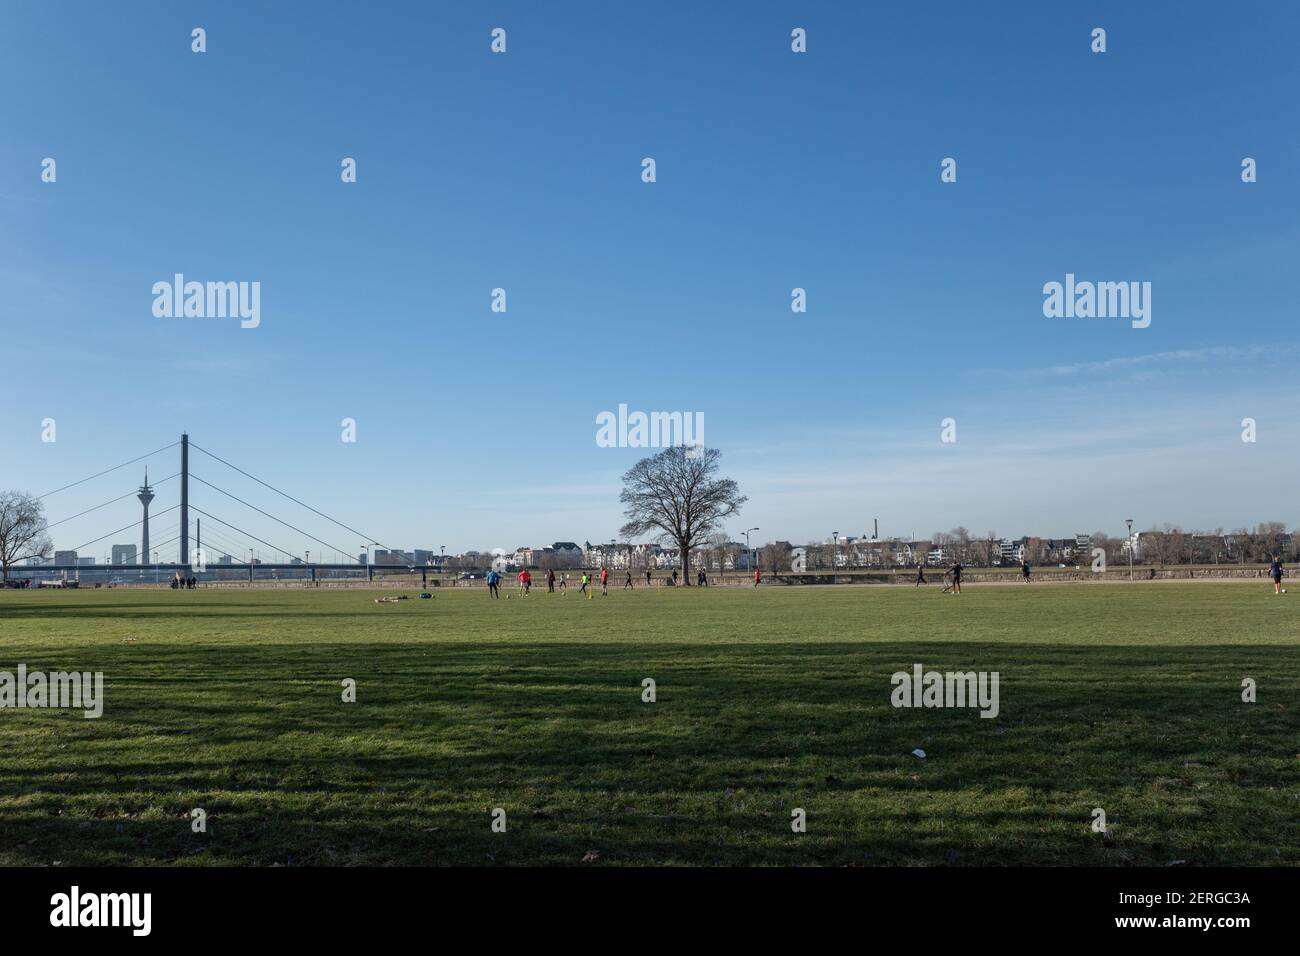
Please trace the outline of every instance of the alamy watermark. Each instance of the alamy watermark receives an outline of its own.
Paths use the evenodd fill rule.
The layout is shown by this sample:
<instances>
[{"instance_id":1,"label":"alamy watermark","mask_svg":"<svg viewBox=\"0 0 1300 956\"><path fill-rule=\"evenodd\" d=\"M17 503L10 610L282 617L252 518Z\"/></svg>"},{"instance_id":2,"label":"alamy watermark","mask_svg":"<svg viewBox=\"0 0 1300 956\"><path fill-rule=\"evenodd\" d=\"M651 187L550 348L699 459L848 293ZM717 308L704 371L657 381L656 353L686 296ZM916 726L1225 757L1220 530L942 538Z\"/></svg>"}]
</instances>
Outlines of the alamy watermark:
<instances>
[{"instance_id":1,"label":"alamy watermark","mask_svg":"<svg viewBox=\"0 0 1300 956\"><path fill-rule=\"evenodd\" d=\"M1042 291L1044 296L1043 315L1050 318L1129 318L1133 328L1146 329L1151 323L1151 281L1096 282L1076 281L1074 273L1066 273L1065 282L1050 281L1044 284Z\"/></svg>"},{"instance_id":2,"label":"alamy watermark","mask_svg":"<svg viewBox=\"0 0 1300 956\"><path fill-rule=\"evenodd\" d=\"M894 688L891 694L891 704L896 708L980 708L980 718L995 718L999 712L999 672L952 672L924 671L922 664L916 663L911 674L905 671L896 672L890 677Z\"/></svg>"},{"instance_id":3,"label":"alamy watermark","mask_svg":"<svg viewBox=\"0 0 1300 956\"><path fill-rule=\"evenodd\" d=\"M155 297L152 308L153 316L161 318L241 318L240 326L246 329L257 328L260 324L260 281L214 282L185 281L183 274L176 273L172 282L160 281L153 284L151 292Z\"/></svg>"},{"instance_id":4,"label":"alamy watermark","mask_svg":"<svg viewBox=\"0 0 1300 956\"><path fill-rule=\"evenodd\" d=\"M0 709L83 709L85 719L101 718L103 711L103 672L54 671L48 674L38 671L28 672L26 664L19 664L16 672L0 671Z\"/></svg>"},{"instance_id":5,"label":"alamy watermark","mask_svg":"<svg viewBox=\"0 0 1300 956\"><path fill-rule=\"evenodd\" d=\"M49 919L50 925L57 928L96 927L115 927L130 928L134 937L148 936L151 931L151 893L145 892L102 893L82 892L79 886L74 884L68 893L56 893L50 897L51 911Z\"/></svg>"},{"instance_id":6,"label":"alamy watermark","mask_svg":"<svg viewBox=\"0 0 1300 956\"><path fill-rule=\"evenodd\" d=\"M698 457L704 448L704 416L702 412L629 411L627 404L619 404L617 413L605 410L597 414L595 421L597 428L595 439L599 448L664 448L685 445L688 457Z\"/></svg>"}]
</instances>

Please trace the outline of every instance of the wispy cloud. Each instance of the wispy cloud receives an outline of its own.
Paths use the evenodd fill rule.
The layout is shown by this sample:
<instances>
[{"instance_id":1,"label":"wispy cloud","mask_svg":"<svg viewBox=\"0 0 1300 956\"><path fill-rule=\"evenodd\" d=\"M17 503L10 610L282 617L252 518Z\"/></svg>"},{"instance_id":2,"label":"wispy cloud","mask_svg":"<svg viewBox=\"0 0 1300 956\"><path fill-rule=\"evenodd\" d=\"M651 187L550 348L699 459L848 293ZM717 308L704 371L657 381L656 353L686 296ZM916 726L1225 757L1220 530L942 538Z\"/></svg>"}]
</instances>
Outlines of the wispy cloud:
<instances>
[{"instance_id":1,"label":"wispy cloud","mask_svg":"<svg viewBox=\"0 0 1300 956\"><path fill-rule=\"evenodd\" d=\"M1295 346L1285 345L1243 347L1221 346L1174 350L1035 368L999 369L978 369L967 374L979 376L994 374L1006 375L1017 374L1040 377L1052 377L1120 372L1166 367L1200 366L1209 363L1221 363L1254 364L1263 361L1276 361L1286 356L1294 356L1297 350Z\"/></svg>"}]
</instances>

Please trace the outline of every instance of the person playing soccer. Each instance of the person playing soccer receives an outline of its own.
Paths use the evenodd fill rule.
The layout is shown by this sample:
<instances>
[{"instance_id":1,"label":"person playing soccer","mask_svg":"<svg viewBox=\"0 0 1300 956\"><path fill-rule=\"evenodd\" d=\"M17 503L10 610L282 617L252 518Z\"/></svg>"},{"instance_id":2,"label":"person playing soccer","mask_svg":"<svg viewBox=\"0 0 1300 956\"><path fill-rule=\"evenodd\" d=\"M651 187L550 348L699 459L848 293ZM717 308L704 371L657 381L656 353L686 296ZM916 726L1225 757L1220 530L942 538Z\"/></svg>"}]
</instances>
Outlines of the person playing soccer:
<instances>
[{"instance_id":1,"label":"person playing soccer","mask_svg":"<svg viewBox=\"0 0 1300 956\"><path fill-rule=\"evenodd\" d=\"M562 574L559 583L559 589L567 597L567 572L562 572Z\"/></svg>"},{"instance_id":2,"label":"person playing soccer","mask_svg":"<svg viewBox=\"0 0 1300 956\"><path fill-rule=\"evenodd\" d=\"M1281 594L1281 589L1280 583L1284 573L1282 564L1278 557L1274 554L1270 566L1269 573L1273 580L1275 589L1275 594Z\"/></svg>"},{"instance_id":3,"label":"person playing soccer","mask_svg":"<svg viewBox=\"0 0 1300 956\"><path fill-rule=\"evenodd\" d=\"M608 595L607 586L608 588L608 567L602 566L600 577L603 597Z\"/></svg>"},{"instance_id":4,"label":"person playing soccer","mask_svg":"<svg viewBox=\"0 0 1300 956\"><path fill-rule=\"evenodd\" d=\"M492 598L499 598L499 592L498 590L500 577L496 570L493 569L488 572L487 579L490 595Z\"/></svg>"},{"instance_id":5,"label":"person playing soccer","mask_svg":"<svg viewBox=\"0 0 1300 956\"><path fill-rule=\"evenodd\" d=\"M917 575L914 586L918 587L927 583L924 574L924 566L918 563L917 568Z\"/></svg>"},{"instance_id":6,"label":"person playing soccer","mask_svg":"<svg viewBox=\"0 0 1300 956\"><path fill-rule=\"evenodd\" d=\"M592 590L589 586L590 582L590 578L587 572L584 571L581 576L580 581L580 594L585 593L590 600L592 597Z\"/></svg>"},{"instance_id":7,"label":"person playing soccer","mask_svg":"<svg viewBox=\"0 0 1300 956\"><path fill-rule=\"evenodd\" d=\"M956 594L960 594L961 590L961 577L963 569L960 561L955 561L950 571L952 578L952 593Z\"/></svg>"},{"instance_id":8,"label":"person playing soccer","mask_svg":"<svg viewBox=\"0 0 1300 956\"><path fill-rule=\"evenodd\" d=\"M652 583L652 575L651 571L648 567L645 572L646 582L647 588L651 587Z\"/></svg>"},{"instance_id":9,"label":"person playing soccer","mask_svg":"<svg viewBox=\"0 0 1300 956\"><path fill-rule=\"evenodd\" d=\"M634 589L634 586L632 576L629 569L626 573L626 581L625 579L624 589Z\"/></svg>"},{"instance_id":10,"label":"person playing soccer","mask_svg":"<svg viewBox=\"0 0 1300 956\"><path fill-rule=\"evenodd\" d=\"M755 588L759 587L761 580L761 569L757 568L754 570L753 586Z\"/></svg>"},{"instance_id":11,"label":"person playing soccer","mask_svg":"<svg viewBox=\"0 0 1300 956\"><path fill-rule=\"evenodd\" d=\"M556 578L553 569L548 569L546 578L548 593L554 593L555 589Z\"/></svg>"},{"instance_id":12,"label":"person playing soccer","mask_svg":"<svg viewBox=\"0 0 1300 956\"><path fill-rule=\"evenodd\" d=\"M1031 567L1027 559L1022 562L1022 578L1024 582L1029 583L1031 579Z\"/></svg>"}]
</instances>

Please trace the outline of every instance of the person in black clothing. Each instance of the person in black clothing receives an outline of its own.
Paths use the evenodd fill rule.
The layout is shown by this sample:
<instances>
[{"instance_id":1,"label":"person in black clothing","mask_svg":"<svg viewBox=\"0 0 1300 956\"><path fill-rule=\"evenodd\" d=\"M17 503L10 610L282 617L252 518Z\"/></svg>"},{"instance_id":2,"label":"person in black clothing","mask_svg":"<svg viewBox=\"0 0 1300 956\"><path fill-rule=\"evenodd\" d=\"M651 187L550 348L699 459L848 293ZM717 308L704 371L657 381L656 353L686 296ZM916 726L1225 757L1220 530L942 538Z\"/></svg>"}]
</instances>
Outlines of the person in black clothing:
<instances>
[{"instance_id":1,"label":"person in black clothing","mask_svg":"<svg viewBox=\"0 0 1300 956\"><path fill-rule=\"evenodd\" d=\"M961 590L961 579L963 568L959 561L951 567L951 572L953 580L952 585L952 590L954 594L960 594Z\"/></svg>"},{"instance_id":2,"label":"person in black clothing","mask_svg":"<svg viewBox=\"0 0 1300 956\"><path fill-rule=\"evenodd\" d=\"M1284 569L1281 561L1275 554L1271 561L1269 573L1274 583L1276 595L1281 593L1281 587L1280 583L1284 573Z\"/></svg>"},{"instance_id":3,"label":"person in black clothing","mask_svg":"<svg viewBox=\"0 0 1300 956\"><path fill-rule=\"evenodd\" d=\"M924 574L924 566L919 564L917 565L917 575L915 583L915 586L919 586L927 583Z\"/></svg>"},{"instance_id":4,"label":"person in black clothing","mask_svg":"<svg viewBox=\"0 0 1300 956\"><path fill-rule=\"evenodd\" d=\"M1022 564L1022 577L1025 582L1029 582L1031 579L1031 568L1029 563L1026 559Z\"/></svg>"}]
</instances>

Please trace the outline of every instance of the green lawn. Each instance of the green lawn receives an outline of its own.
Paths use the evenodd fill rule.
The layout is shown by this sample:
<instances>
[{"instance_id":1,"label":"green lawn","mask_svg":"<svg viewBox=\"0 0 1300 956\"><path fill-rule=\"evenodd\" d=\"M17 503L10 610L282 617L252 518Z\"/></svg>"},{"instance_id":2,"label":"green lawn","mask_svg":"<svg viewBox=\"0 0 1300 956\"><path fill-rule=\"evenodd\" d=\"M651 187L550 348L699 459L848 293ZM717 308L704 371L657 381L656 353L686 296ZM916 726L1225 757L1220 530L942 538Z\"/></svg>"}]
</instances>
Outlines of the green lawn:
<instances>
[{"instance_id":1,"label":"green lawn","mask_svg":"<svg viewBox=\"0 0 1300 956\"><path fill-rule=\"evenodd\" d=\"M104 716L90 721L76 711L0 709L0 864L576 864L591 850L600 856L591 864L1298 864L1300 851L1300 593L1276 598L1260 584L971 586L959 599L909 588L684 589L490 600L481 590L377 605L378 591L0 591L0 670L101 670L106 677ZM999 671L1000 716L982 720L974 710L892 708L890 675L918 663L940 670ZM1104 808L1112 835L1091 832L1092 808ZM206 809L208 833L191 833L189 810ZM1258 703L1240 701L1242 677L1258 681ZM507 811L507 833L492 833L490 810ZM807 810L808 832L791 833L790 813ZM358 702L341 702L343 678L357 680ZM657 681L657 703L641 702L641 680Z\"/></svg>"}]
</instances>

